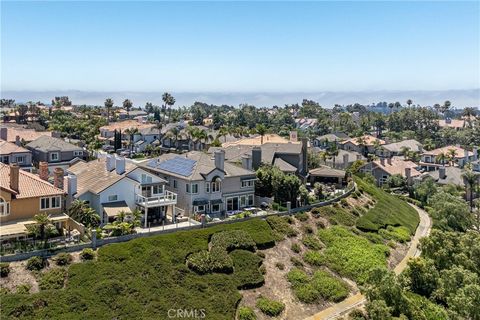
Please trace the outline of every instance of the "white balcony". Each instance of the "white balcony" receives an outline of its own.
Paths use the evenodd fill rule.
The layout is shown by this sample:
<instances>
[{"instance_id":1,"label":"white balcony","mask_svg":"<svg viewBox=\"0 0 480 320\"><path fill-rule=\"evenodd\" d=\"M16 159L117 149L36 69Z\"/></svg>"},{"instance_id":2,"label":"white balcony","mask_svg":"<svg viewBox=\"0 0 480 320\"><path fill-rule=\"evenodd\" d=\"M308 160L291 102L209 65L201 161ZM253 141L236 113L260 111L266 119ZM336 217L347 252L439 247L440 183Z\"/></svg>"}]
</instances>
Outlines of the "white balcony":
<instances>
[{"instance_id":1,"label":"white balcony","mask_svg":"<svg viewBox=\"0 0 480 320\"><path fill-rule=\"evenodd\" d=\"M157 207L161 206L176 205L177 201L177 194L169 191L165 190L163 194L153 195L149 197L143 196L139 194L135 194L135 200L136 204L146 208Z\"/></svg>"}]
</instances>

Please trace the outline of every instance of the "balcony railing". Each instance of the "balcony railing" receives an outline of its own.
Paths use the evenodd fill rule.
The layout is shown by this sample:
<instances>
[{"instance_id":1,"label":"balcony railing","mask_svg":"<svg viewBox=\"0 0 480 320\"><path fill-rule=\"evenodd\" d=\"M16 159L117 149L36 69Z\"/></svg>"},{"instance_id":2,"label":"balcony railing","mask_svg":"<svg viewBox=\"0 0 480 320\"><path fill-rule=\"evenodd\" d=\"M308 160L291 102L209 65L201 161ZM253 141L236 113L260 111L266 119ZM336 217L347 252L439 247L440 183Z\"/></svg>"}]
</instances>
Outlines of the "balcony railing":
<instances>
[{"instance_id":1,"label":"balcony railing","mask_svg":"<svg viewBox=\"0 0 480 320\"><path fill-rule=\"evenodd\" d=\"M169 191L165 190L163 194L155 195L150 197L146 197L139 194L135 194L135 203L144 207L153 207L169 205L176 204L177 202L177 194Z\"/></svg>"}]
</instances>

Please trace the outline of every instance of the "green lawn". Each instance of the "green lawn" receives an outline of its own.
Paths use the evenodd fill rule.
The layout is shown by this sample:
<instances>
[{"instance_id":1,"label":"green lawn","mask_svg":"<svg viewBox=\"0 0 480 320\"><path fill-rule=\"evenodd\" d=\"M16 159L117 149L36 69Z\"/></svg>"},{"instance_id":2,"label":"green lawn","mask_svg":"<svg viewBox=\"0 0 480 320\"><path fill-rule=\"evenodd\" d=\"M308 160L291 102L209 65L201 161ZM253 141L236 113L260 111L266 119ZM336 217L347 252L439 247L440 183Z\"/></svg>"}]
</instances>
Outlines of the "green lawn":
<instances>
[{"instance_id":1,"label":"green lawn","mask_svg":"<svg viewBox=\"0 0 480 320\"><path fill-rule=\"evenodd\" d=\"M379 229L385 229L389 226L403 226L409 230L410 234L414 234L418 224L419 224L419 216L415 209L397 197L389 194L379 188L367 183L359 178L355 178L355 181L359 189L373 197L376 201L376 205L364 215L357 220L356 224L357 228L366 231L379 231Z\"/></svg>"},{"instance_id":2,"label":"green lawn","mask_svg":"<svg viewBox=\"0 0 480 320\"><path fill-rule=\"evenodd\" d=\"M271 229L265 220L252 220L246 222L217 226L200 230L189 231L138 239L124 243L105 246L99 249L97 260L73 265L68 268L68 277L66 288L47 290L32 295L10 294L1 297L2 320L16 317L28 319L167 319L168 309L205 309L206 319L232 319L241 296L237 288L259 286L264 279L257 269L262 260L252 253L244 250L236 250L230 253L237 269L231 274L215 273L200 275L190 270L185 263L188 254L202 250L207 250L210 237L213 233L225 230L240 229L249 233L259 249L274 245Z\"/></svg>"}]
</instances>

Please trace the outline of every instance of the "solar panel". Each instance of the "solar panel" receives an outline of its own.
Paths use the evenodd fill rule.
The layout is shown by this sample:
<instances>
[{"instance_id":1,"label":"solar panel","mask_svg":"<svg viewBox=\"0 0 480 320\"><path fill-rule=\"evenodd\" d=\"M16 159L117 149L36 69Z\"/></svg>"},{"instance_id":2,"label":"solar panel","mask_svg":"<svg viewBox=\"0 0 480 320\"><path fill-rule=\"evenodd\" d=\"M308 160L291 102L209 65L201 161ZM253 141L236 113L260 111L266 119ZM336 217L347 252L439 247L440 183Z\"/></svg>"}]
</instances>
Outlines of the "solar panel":
<instances>
[{"instance_id":1,"label":"solar panel","mask_svg":"<svg viewBox=\"0 0 480 320\"><path fill-rule=\"evenodd\" d=\"M174 158L160 162L154 159L148 162L147 166L151 167L174 173L179 175L186 176L190 176L192 173L197 161L178 156Z\"/></svg>"}]
</instances>

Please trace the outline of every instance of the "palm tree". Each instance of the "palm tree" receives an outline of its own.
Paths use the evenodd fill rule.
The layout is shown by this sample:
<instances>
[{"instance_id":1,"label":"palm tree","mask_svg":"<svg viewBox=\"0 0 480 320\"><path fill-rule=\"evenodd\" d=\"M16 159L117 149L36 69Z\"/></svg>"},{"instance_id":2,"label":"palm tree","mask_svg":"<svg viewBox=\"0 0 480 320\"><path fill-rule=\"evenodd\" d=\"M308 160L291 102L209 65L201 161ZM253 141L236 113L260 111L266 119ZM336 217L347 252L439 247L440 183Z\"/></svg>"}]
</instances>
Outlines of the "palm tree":
<instances>
[{"instance_id":1,"label":"palm tree","mask_svg":"<svg viewBox=\"0 0 480 320\"><path fill-rule=\"evenodd\" d=\"M470 170L466 170L462 175L463 180L464 178L464 183L466 188L469 193L470 210L472 213L473 209L473 204L474 192L475 188L478 184L480 175L472 170L468 169Z\"/></svg>"},{"instance_id":2,"label":"palm tree","mask_svg":"<svg viewBox=\"0 0 480 320\"><path fill-rule=\"evenodd\" d=\"M263 146L263 140L264 136L267 132L267 129L265 125L261 124L257 124L257 126L255 128L256 132L261 136L261 143Z\"/></svg>"},{"instance_id":3,"label":"palm tree","mask_svg":"<svg viewBox=\"0 0 480 320\"><path fill-rule=\"evenodd\" d=\"M402 146L401 149L401 154L403 154L405 160L407 160L409 156L410 148L406 146Z\"/></svg>"},{"instance_id":4,"label":"palm tree","mask_svg":"<svg viewBox=\"0 0 480 320\"><path fill-rule=\"evenodd\" d=\"M127 112L128 117L129 117L129 113L131 108L132 108L133 104L132 103L129 99L125 99L123 102L123 107Z\"/></svg>"},{"instance_id":5,"label":"palm tree","mask_svg":"<svg viewBox=\"0 0 480 320\"><path fill-rule=\"evenodd\" d=\"M356 142L362 150L362 154L365 155L366 152L365 151L366 142L365 137L361 136L356 139Z\"/></svg>"},{"instance_id":6,"label":"palm tree","mask_svg":"<svg viewBox=\"0 0 480 320\"><path fill-rule=\"evenodd\" d=\"M172 107L175 103L176 102L175 99L170 93L166 92L162 95L162 99L164 103L163 107L164 111L164 121L165 119L165 111L167 108L168 107L169 116L169 120L170 120L171 112L171 105Z\"/></svg>"},{"instance_id":7,"label":"palm tree","mask_svg":"<svg viewBox=\"0 0 480 320\"><path fill-rule=\"evenodd\" d=\"M35 223L27 226L28 233L33 235L39 238L44 241L43 247L45 248L47 247L48 239L54 235L56 235L58 232L46 213L35 214L34 219Z\"/></svg>"},{"instance_id":8,"label":"palm tree","mask_svg":"<svg viewBox=\"0 0 480 320\"><path fill-rule=\"evenodd\" d=\"M100 218L96 211L91 208L85 201L79 200L75 200L71 205L67 212L68 215L74 220L81 223L89 228L99 226Z\"/></svg>"},{"instance_id":9,"label":"palm tree","mask_svg":"<svg viewBox=\"0 0 480 320\"><path fill-rule=\"evenodd\" d=\"M425 140L423 146L427 151L432 150L435 148L435 145L432 139L428 138L426 139Z\"/></svg>"},{"instance_id":10,"label":"palm tree","mask_svg":"<svg viewBox=\"0 0 480 320\"><path fill-rule=\"evenodd\" d=\"M436 161L442 163L440 164L445 165L445 161L448 159L447 155L443 152L440 153L435 157Z\"/></svg>"},{"instance_id":11,"label":"palm tree","mask_svg":"<svg viewBox=\"0 0 480 320\"><path fill-rule=\"evenodd\" d=\"M410 99L409 98L406 102L409 108L412 104L414 102Z\"/></svg>"},{"instance_id":12,"label":"palm tree","mask_svg":"<svg viewBox=\"0 0 480 320\"><path fill-rule=\"evenodd\" d=\"M129 135L129 138L130 150L133 151L133 147L134 135L139 133L139 132L138 128L134 127L130 128L125 130L125 134Z\"/></svg>"},{"instance_id":13,"label":"palm tree","mask_svg":"<svg viewBox=\"0 0 480 320\"><path fill-rule=\"evenodd\" d=\"M109 98L107 98L104 103L105 109L106 107L107 115L107 123L109 123L110 119L111 110L114 104L114 103L113 99Z\"/></svg>"},{"instance_id":14,"label":"palm tree","mask_svg":"<svg viewBox=\"0 0 480 320\"><path fill-rule=\"evenodd\" d=\"M441 113L445 115L445 114L449 109L451 105L451 102L448 100L446 100L442 106L440 108Z\"/></svg>"},{"instance_id":15,"label":"palm tree","mask_svg":"<svg viewBox=\"0 0 480 320\"><path fill-rule=\"evenodd\" d=\"M221 137L224 137L224 141L226 144L227 135L229 134L228 129L227 127L223 126L221 126L218 131L217 138L217 139Z\"/></svg>"},{"instance_id":16,"label":"palm tree","mask_svg":"<svg viewBox=\"0 0 480 320\"><path fill-rule=\"evenodd\" d=\"M178 147L177 143L179 139L181 136L181 130L177 127L173 127L168 131L166 135L172 140L175 142L175 147Z\"/></svg>"},{"instance_id":17,"label":"palm tree","mask_svg":"<svg viewBox=\"0 0 480 320\"><path fill-rule=\"evenodd\" d=\"M457 154L456 150L452 148L448 150L448 154L447 155L450 161L452 166L454 165L455 159L457 155Z\"/></svg>"}]
</instances>

